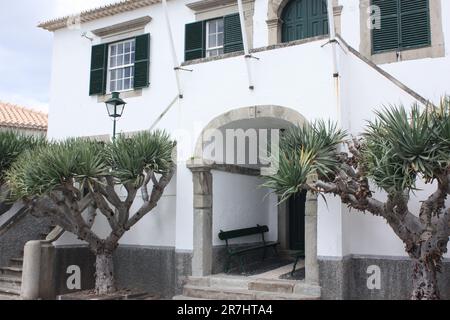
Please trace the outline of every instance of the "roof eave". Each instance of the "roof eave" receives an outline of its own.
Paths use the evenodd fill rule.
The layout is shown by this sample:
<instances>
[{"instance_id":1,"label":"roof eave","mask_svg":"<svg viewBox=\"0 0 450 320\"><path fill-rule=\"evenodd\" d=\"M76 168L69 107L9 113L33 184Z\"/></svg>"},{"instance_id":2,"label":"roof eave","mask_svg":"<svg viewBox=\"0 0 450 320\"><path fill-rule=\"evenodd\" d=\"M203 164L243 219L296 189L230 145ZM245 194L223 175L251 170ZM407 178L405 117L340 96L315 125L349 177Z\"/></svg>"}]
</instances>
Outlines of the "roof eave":
<instances>
[{"instance_id":1,"label":"roof eave","mask_svg":"<svg viewBox=\"0 0 450 320\"><path fill-rule=\"evenodd\" d=\"M39 24L38 27L46 30L51 32L68 27L74 25L88 22L126 12L134 10L148 6L153 4L160 3L162 0L126 0L81 12L78 14L63 17L46 21Z\"/></svg>"}]
</instances>

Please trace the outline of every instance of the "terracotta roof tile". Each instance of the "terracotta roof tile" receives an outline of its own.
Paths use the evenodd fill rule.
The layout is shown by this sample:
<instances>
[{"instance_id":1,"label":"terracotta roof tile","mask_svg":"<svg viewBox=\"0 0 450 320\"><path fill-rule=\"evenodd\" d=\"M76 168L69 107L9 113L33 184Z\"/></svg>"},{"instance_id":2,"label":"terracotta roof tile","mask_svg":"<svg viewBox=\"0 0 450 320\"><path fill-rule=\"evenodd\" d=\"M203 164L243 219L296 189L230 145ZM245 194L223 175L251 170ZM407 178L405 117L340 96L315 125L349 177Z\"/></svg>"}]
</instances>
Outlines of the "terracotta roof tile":
<instances>
[{"instance_id":1,"label":"terracotta roof tile","mask_svg":"<svg viewBox=\"0 0 450 320\"><path fill-rule=\"evenodd\" d=\"M19 106L7 103L1 102L0 100L0 127L3 127L19 129L28 129L35 130L46 131L48 127L48 118L47 114L29 109Z\"/></svg>"}]
</instances>

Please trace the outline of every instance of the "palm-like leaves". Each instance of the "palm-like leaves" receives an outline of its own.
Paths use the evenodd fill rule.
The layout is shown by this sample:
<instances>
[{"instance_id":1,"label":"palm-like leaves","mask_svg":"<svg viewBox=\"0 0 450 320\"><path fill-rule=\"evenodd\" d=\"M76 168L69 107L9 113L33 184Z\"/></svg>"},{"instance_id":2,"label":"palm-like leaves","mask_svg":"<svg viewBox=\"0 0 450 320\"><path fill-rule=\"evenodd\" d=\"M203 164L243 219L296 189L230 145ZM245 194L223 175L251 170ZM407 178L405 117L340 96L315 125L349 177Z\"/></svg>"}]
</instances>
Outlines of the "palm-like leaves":
<instances>
[{"instance_id":1,"label":"palm-like leaves","mask_svg":"<svg viewBox=\"0 0 450 320\"><path fill-rule=\"evenodd\" d=\"M44 138L37 138L32 136L28 136L18 133L11 131L0 132L0 184L3 184L4 176L6 172L11 166L18 157L26 150L32 149L40 145L43 145L45 142Z\"/></svg>"},{"instance_id":2,"label":"palm-like leaves","mask_svg":"<svg viewBox=\"0 0 450 320\"><path fill-rule=\"evenodd\" d=\"M140 133L130 138L122 136L117 139L116 143L102 143L85 139L72 139L62 142L55 142L37 149L32 153L27 152L23 154L7 173L8 182L15 198L38 196L47 194L61 186L67 184L76 186L76 184L82 185L86 180L94 179L99 180L108 175L112 176L117 184L127 183L131 181L137 184L142 180L143 172L147 169L157 173L165 172L169 168L174 144L166 133L158 131L153 133Z\"/></svg>"},{"instance_id":3,"label":"palm-like leaves","mask_svg":"<svg viewBox=\"0 0 450 320\"><path fill-rule=\"evenodd\" d=\"M327 180L331 179L339 168L339 163L336 156L338 145L344 141L345 133L337 129L336 125L330 122L318 121L310 125L298 126L294 126L286 130L280 141L280 158L272 160L278 164L279 171L274 175L264 177L265 181L264 186L273 189L276 193L280 195L283 201L305 188L305 185L309 176L315 174L321 179Z\"/></svg>"},{"instance_id":4,"label":"palm-like leaves","mask_svg":"<svg viewBox=\"0 0 450 320\"><path fill-rule=\"evenodd\" d=\"M369 124L364 136L364 142L362 152L362 160L367 170L367 175L374 180L377 186L389 192L401 191L414 188L418 176L422 176L428 182L437 178L442 171L446 169L449 164L450 154L450 142L449 135L450 125L449 106L448 99L443 99L440 108L421 109L418 105L413 105L409 112L402 106L398 107L392 106L377 113L377 120Z\"/></svg>"},{"instance_id":5,"label":"palm-like leaves","mask_svg":"<svg viewBox=\"0 0 450 320\"><path fill-rule=\"evenodd\" d=\"M56 142L37 149L32 152L27 152L23 154L7 173L7 177L8 183L16 199L33 196L39 196L52 191L62 185L80 182L87 178L98 178L108 173L108 169L106 165L104 147L101 143L84 139L70 139L63 142Z\"/></svg>"},{"instance_id":6,"label":"palm-like leaves","mask_svg":"<svg viewBox=\"0 0 450 320\"><path fill-rule=\"evenodd\" d=\"M108 150L108 156L109 162L114 172L114 176L122 183L132 182L136 185L140 184L144 170L149 170L155 173L164 173L170 169L172 162L172 154L175 145L168 134L163 131L157 131L153 132L141 132L131 138L124 136L120 136L114 144L109 145Z\"/></svg>"},{"instance_id":7,"label":"palm-like leaves","mask_svg":"<svg viewBox=\"0 0 450 320\"><path fill-rule=\"evenodd\" d=\"M420 108L416 103L408 112L403 106L394 106L386 107L377 113L377 120L368 123L368 127L363 136L361 153L357 160L360 173L373 180L377 186L389 193L414 189L417 178L422 176L428 183L438 178L444 173L448 172L450 164L450 97L443 98L439 107ZM339 145L345 137L344 133L338 130L334 124L319 121L310 126L294 127L287 130L280 143L280 158L278 162L279 172L273 176L265 177L265 186L273 189L285 199L305 187L308 176L315 173L321 181L331 182L340 167L336 150Z\"/></svg>"}]
</instances>

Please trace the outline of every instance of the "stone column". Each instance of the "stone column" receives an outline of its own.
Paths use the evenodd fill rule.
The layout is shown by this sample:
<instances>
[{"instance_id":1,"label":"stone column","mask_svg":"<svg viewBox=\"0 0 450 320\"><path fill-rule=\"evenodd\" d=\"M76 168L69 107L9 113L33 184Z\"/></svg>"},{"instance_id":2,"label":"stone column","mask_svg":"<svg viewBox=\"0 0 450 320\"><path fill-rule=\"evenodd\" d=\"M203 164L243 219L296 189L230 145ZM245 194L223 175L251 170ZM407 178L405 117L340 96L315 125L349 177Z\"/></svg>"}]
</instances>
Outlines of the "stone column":
<instances>
[{"instance_id":1,"label":"stone column","mask_svg":"<svg viewBox=\"0 0 450 320\"><path fill-rule=\"evenodd\" d=\"M193 207L194 213L194 232L192 267L192 276L206 276L212 274L212 178L211 167L202 165L193 165L189 167L193 174L194 203Z\"/></svg>"},{"instance_id":2,"label":"stone column","mask_svg":"<svg viewBox=\"0 0 450 320\"><path fill-rule=\"evenodd\" d=\"M317 196L310 192L308 192L306 197L305 218L305 280L307 284L319 285L319 270L317 256L317 217L318 205Z\"/></svg>"}]
</instances>

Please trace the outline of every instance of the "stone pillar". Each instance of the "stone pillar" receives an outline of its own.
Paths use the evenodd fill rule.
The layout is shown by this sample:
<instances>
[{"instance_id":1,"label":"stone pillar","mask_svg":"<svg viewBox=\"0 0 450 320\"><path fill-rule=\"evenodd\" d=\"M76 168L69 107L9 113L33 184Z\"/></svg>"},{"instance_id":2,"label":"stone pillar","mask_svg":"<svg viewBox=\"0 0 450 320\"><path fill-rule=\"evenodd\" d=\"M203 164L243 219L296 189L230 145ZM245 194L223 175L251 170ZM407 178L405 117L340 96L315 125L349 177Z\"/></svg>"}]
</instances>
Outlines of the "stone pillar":
<instances>
[{"instance_id":1,"label":"stone pillar","mask_svg":"<svg viewBox=\"0 0 450 320\"><path fill-rule=\"evenodd\" d=\"M23 300L50 299L55 299L55 282L53 281L54 263L55 250L53 245L40 241L30 241L25 245L24 252L24 257L22 277L21 296Z\"/></svg>"},{"instance_id":2,"label":"stone pillar","mask_svg":"<svg viewBox=\"0 0 450 320\"><path fill-rule=\"evenodd\" d=\"M212 175L210 167L202 165L188 166L193 174L194 203L193 208L194 212L194 233L192 265L192 276L206 276L212 274L212 194Z\"/></svg>"},{"instance_id":3,"label":"stone pillar","mask_svg":"<svg viewBox=\"0 0 450 320\"><path fill-rule=\"evenodd\" d=\"M315 195L311 192L308 192L306 197L305 218L305 280L307 284L319 285L319 270L317 256L317 216L318 206L317 195Z\"/></svg>"}]
</instances>

